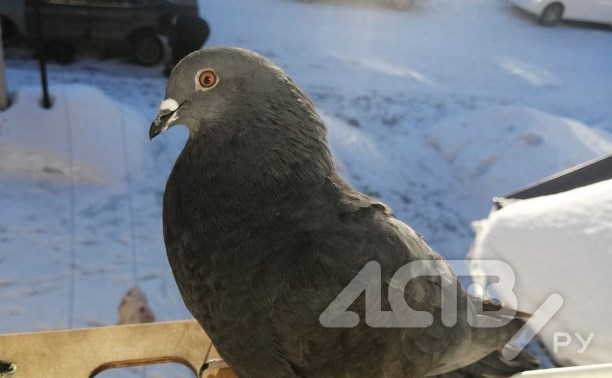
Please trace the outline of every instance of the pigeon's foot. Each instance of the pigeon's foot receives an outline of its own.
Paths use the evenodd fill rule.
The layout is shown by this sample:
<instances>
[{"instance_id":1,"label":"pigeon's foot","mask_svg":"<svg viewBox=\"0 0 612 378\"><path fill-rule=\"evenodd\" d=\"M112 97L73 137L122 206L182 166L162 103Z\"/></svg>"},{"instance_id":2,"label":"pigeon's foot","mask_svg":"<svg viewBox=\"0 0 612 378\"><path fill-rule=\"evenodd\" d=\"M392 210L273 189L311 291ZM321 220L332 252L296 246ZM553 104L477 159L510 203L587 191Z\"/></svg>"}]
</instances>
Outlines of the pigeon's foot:
<instances>
[{"instance_id":1,"label":"pigeon's foot","mask_svg":"<svg viewBox=\"0 0 612 378\"><path fill-rule=\"evenodd\" d=\"M237 377L226 362L222 359L212 359L205 362L200 369L199 376L201 378L235 378Z\"/></svg>"}]
</instances>

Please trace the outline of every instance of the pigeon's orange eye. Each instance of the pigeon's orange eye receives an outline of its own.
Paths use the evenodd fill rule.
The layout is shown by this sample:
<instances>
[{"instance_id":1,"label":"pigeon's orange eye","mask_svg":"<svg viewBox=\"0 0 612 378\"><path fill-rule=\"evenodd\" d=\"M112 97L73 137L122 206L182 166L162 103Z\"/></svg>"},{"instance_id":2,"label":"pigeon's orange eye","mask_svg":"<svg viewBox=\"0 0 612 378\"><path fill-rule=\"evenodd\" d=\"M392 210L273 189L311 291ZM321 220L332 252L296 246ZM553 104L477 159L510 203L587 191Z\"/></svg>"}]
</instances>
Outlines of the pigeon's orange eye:
<instances>
[{"instance_id":1,"label":"pigeon's orange eye","mask_svg":"<svg viewBox=\"0 0 612 378\"><path fill-rule=\"evenodd\" d=\"M217 76L213 70L207 69L208 70L201 71L198 76L198 82L201 87L207 89L212 88L217 82Z\"/></svg>"}]
</instances>

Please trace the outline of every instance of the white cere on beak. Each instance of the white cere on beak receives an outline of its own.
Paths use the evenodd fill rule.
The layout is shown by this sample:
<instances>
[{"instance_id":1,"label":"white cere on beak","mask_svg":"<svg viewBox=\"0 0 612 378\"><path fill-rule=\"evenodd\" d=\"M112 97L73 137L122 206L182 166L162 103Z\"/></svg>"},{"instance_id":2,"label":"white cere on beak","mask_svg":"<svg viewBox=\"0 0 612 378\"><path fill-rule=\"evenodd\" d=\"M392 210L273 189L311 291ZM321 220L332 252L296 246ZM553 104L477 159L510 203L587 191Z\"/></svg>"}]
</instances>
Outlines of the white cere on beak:
<instances>
[{"instance_id":1,"label":"white cere on beak","mask_svg":"<svg viewBox=\"0 0 612 378\"><path fill-rule=\"evenodd\" d=\"M178 102L174 99L168 98L163 101L160 105L159 111L163 111L165 110L173 112L177 110L179 106Z\"/></svg>"}]
</instances>

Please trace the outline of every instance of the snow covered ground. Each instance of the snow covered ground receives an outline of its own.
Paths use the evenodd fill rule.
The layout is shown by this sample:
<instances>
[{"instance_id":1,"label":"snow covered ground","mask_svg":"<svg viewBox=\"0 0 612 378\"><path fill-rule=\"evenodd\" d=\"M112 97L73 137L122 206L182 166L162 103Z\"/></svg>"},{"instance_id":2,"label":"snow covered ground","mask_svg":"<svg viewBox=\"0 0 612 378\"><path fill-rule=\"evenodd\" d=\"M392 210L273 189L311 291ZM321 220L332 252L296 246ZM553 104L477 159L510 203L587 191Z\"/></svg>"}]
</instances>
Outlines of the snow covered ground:
<instances>
[{"instance_id":1,"label":"snow covered ground","mask_svg":"<svg viewBox=\"0 0 612 378\"><path fill-rule=\"evenodd\" d=\"M572 25L544 28L503 0L420 0L409 12L397 12L377 5L324 1L308 4L292 0L205 0L200 9L213 28L209 45L231 45L254 49L279 64L311 97L328 123L331 147L349 182L393 206L397 216L416 228L437 251L450 258L463 258L473 238L470 222L486 216L492 196L507 193L559 170L612 151L612 31L603 28ZM101 62L87 57L71 66L51 66L48 73L58 108L40 112L33 98L38 80L37 65L18 51L8 51L7 78L9 89L18 93L15 106L0 115L0 244L0 333L116 323L120 298L138 279L158 320L188 318L167 265L161 232L161 197L167 175L188 133L179 126L149 144L145 134L164 94L165 80L158 68L140 68L115 60ZM72 192L66 162L66 131L69 123L81 133L74 138L76 172L91 172L80 167L99 167L106 173L104 181L78 176ZM52 129L34 132L33 138L43 144L55 136L58 140L52 159L35 147L34 140L18 137L20 127L31 132L43 125ZM71 296L71 252L75 252L75 289ZM32 165L3 156L35 156ZM119 165L126 160L136 172L127 176ZM121 132L128 136L125 147Z\"/></svg>"}]
</instances>

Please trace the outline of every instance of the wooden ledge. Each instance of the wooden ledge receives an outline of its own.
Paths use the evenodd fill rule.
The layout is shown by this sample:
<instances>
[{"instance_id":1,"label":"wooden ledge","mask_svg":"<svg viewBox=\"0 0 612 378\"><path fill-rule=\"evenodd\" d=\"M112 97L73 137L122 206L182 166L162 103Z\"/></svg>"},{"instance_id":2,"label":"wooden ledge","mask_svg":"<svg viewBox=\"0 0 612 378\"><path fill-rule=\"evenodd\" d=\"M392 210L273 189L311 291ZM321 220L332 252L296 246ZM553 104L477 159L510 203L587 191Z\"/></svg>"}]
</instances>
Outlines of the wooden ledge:
<instances>
[{"instance_id":1,"label":"wooden ledge","mask_svg":"<svg viewBox=\"0 0 612 378\"><path fill-rule=\"evenodd\" d=\"M162 363L179 363L186 366L196 374L204 362L220 358L209 338L195 320L178 321L114 326L94 328L0 335L0 367L5 370L4 375L0 371L0 376L13 378L56 377L92 377L101 372L111 368L146 365ZM201 377L212 378L236 377L230 369L205 371Z\"/></svg>"}]
</instances>

